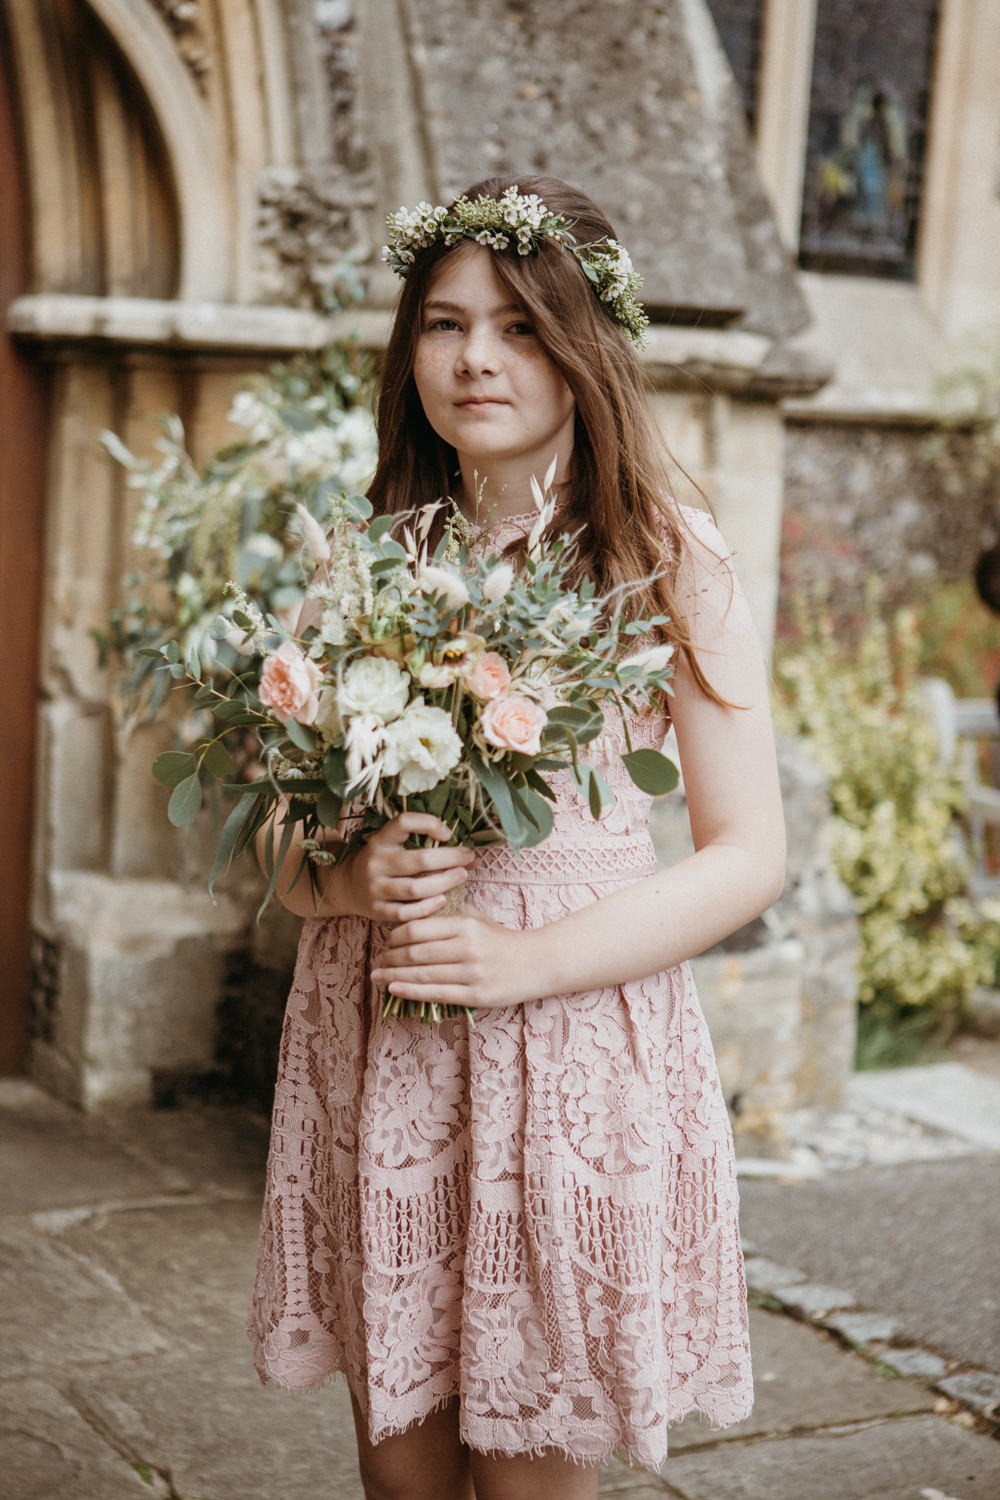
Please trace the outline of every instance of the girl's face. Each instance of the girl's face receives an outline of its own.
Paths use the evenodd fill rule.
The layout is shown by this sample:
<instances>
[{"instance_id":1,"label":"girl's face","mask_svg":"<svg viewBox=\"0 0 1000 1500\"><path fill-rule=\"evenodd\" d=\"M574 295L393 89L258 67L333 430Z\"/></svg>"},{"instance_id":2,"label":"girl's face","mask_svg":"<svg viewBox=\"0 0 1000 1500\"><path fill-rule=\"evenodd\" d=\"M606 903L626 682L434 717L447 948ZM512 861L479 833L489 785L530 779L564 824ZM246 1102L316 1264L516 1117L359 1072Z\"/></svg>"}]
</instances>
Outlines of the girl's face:
<instances>
[{"instance_id":1,"label":"girl's face","mask_svg":"<svg viewBox=\"0 0 1000 1500\"><path fill-rule=\"evenodd\" d=\"M557 478L565 477L573 444L575 402L564 378L539 341L523 307L514 302L496 270L492 254L484 246L467 245L445 257L432 281L424 304L413 375L425 414L436 434L456 449L467 482L474 471L503 483L525 481L532 474L541 480L554 456L558 456Z\"/></svg>"}]
</instances>

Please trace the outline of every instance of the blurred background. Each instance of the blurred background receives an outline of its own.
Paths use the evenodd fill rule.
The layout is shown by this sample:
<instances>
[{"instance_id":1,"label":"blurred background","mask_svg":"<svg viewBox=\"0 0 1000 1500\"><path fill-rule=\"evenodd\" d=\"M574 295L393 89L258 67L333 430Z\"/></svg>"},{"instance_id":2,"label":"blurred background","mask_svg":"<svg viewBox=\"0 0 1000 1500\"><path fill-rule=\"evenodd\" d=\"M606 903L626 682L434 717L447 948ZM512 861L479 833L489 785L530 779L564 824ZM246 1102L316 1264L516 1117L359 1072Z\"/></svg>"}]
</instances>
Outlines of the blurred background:
<instances>
[{"instance_id":1,"label":"blurred background","mask_svg":"<svg viewBox=\"0 0 1000 1500\"><path fill-rule=\"evenodd\" d=\"M649 396L678 466L678 493L715 508L772 655L792 845L790 885L773 914L697 963L741 1151L781 1158L795 1110L836 1108L856 1067L915 1061L969 1028L995 1025L1000 922L996 764L1000 621L981 596L1000 529L1000 8L988 0L478 0L0 0L0 592L5 616L5 795L0 806L1 1067L86 1110L203 1097L266 1108L295 932L274 913L256 925L257 884L250 868L232 873L212 902L204 883L216 808L190 832L171 828L150 765L157 751L198 737L190 707L162 701L139 649L174 638L205 656L230 575L275 609L295 605L298 545L286 528L296 498L320 510L325 487L361 488L373 458L369 392L396 285L377 257L386 213L424 198L438 203L490 171L556 172L604 204L647 282ZM677 798L658 815L664 857L683 845L683 803Z\"/></svg>"}]
</instances>

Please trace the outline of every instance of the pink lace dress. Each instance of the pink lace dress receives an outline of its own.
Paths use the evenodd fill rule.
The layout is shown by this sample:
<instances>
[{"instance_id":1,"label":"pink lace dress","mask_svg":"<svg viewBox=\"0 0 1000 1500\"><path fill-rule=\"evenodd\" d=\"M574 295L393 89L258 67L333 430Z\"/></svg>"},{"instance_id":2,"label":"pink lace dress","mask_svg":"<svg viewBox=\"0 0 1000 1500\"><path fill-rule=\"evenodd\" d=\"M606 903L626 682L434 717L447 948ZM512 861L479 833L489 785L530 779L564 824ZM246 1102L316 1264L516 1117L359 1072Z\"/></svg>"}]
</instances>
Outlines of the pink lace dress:
<instances>
[{"instance_id":1,"label":"pink lace dress","mask_svg":"<svg viewBox=\"0 0 1000 1500\"><path fill-rule=\"evenodd\" d=\"M457 1396L463 1439L474 1449L511 1454L554 1448L586 1464L622 1449L632 1462L657 1469L667 1454L668 1425L694 1409L722 1428L748 1415L752 1391L732 1140L709 1037L687 965L616 987L544 999L438 1025L382 1017L367 973L380 933L361 918L306 921L285 1021L250 1331L261 1379L303 1391L342 1371L366 1416L373 1442L399 1432ZM502 847L483 852L467 888L467 903L511 928L535 928L653 872L656 863L648 829L649 799L633 785L620 762L621 732L610 726L590 751L618 798L609 815L595 824L567 774L558 776L555 828L545 845L517 856ZM660 744L667 722L653 715L630 726L635 744Z\"/></svg>"}]
</instances>

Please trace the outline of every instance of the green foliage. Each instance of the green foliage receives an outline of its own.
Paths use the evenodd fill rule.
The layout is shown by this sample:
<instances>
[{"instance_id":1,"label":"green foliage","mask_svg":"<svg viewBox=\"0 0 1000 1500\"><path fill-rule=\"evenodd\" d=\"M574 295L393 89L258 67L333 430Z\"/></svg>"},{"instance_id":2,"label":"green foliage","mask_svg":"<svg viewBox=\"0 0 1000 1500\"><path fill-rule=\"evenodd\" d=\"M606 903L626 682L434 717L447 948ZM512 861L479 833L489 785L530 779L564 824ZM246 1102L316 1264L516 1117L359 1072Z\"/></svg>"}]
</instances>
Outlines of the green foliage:
<instances>
[{"instance_id":1,"label":"green foliage","mask_svg":"<svg viewBox=\"0 0 1000 1500\"><path fill-rule=\"evenodd\" d=\"M913 606L919 643L921 674L944 678L958 697L991 697L1000 679L1000 621L979 598L971 578L929 584L914 597Z\"/></svg>"},{"instance_id":2,"label":"green foliage","mask_svg":"<svg viewBox=\"0 0 1000 1500\"><path fill-rule=\"evenodd\" d=\"M969 507L984 498L993 514L994 523L1000 523L996 500L1000 494L1000 338L997 331L970 341L952 368L936 383L937 425L924 444L924 455L937 472L946 494Z\"/></svg>"},{"instance_id":3,"label":"green foliage","mask_svg":"<svg viewBox=\"0 0 1000 1500\"><path fill-rule=\"evenodd\" d=\"M366 356L346 343L299 359L250 381L233 402L229 420L244 435L218 450L200 470L187 451L184 425L176 414L161 417L156 462L138 459L113 432L101 434L106 451L127 470L127 485L143 496L132 536L139 566L122 579L122 601L96 639L102 662L118 662L125 698L153 718L162 708L171 682L186 673L216 679L238 670L252 686L259 674L260 655L240 642L240 590L273 620L292 622L302 601L301 534L296 508L299 503L325 525L332 495L362 488L375 468L376 445L369 405L371 371ZM161 648L176 641L175 660L185 671L161 672ZM216 628L219 615L231 618L234 628L228 638Z\"/></svg>"},{"instance_id":4,"label":"green foliage","mask_svg":"<svg viewBox=\"0 0 1000 1500\"><path fill-rule=\"evenodd\" d=\"M969 931L980 923L965 898L969 867L955 823L964 801L958 770L941 762L937 735L919 684L920 639L914 612L901 609L888 619L870 594L866 621L858 636L837 636L829 610L819 607L801 610L799 644L781 654L776 664L779 720L790 732L802 736L829 778L834 830L832 853L836 868L856 900L861 926L859 1063L868 1066L909 1059L921 1047L947 1036L960 1020L973 986L983 980L985 944L969 942Z\"/></svg>"}]
</instances>

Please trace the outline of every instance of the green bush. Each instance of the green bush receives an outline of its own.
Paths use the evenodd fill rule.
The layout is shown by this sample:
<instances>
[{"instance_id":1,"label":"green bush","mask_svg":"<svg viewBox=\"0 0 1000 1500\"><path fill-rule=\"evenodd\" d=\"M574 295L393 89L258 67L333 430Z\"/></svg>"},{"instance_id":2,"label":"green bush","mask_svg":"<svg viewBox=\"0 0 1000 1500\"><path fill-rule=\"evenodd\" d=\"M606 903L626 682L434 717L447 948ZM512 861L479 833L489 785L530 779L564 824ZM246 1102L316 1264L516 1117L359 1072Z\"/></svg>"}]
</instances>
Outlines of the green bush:
<instances>
[{"instance_id":1,"label":"green bush","mask_svg":"<svg viewBox=\"0 0 1000 1500\"><path fill-rule=\"evenodd\" d=\"M832 855L837 870L856 900L861 930L858 1066L875 1066L910 1060L929 1045L945 1041L961 1021L974 985L985 980L990 942L972 940L983 924L965 895L969 870L956 821L964 802L958 770L941 761L938 737L919 683L920 637L914 612L902 609L887 619L871 593L864 623L857 635L837 635L830 611L821 606L801 609L799 643L782 651L776 662L777 712L784 729L803 737L829 778L834 828Z\"/></svg>"}]
</instances>

